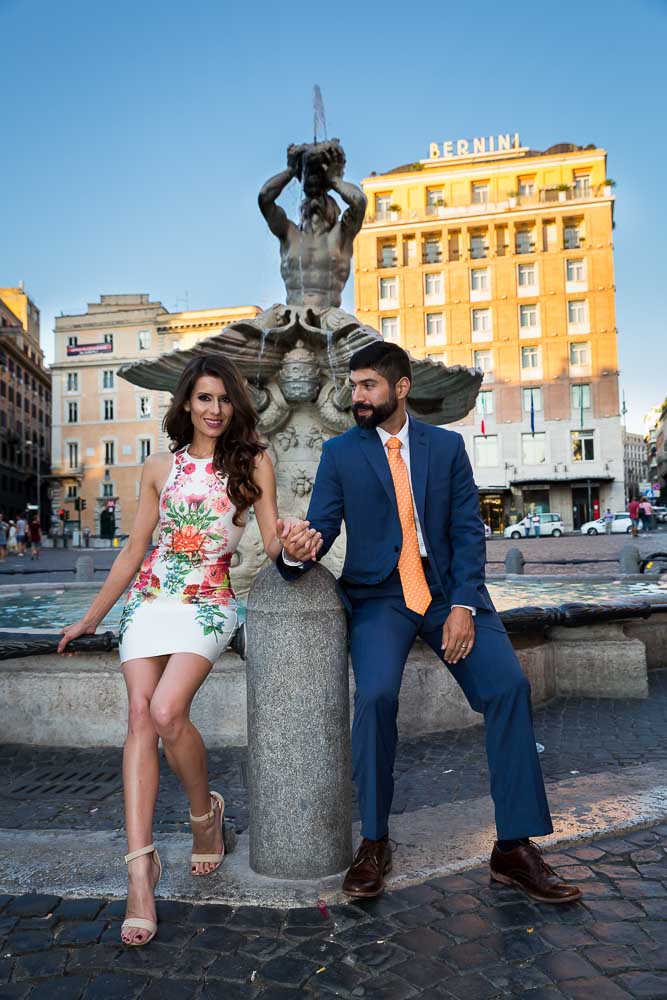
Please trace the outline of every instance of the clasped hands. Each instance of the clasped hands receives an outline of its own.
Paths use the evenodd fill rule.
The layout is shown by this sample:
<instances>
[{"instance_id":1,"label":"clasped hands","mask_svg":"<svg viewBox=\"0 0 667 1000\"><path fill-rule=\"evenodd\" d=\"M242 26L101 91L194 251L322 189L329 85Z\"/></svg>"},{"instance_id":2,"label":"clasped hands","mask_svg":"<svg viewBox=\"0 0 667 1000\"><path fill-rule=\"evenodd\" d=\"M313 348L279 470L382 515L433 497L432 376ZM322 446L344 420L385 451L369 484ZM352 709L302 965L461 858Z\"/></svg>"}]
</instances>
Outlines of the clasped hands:
<instances>
[{"instance_id":1,"label":"clasped hands","mask_svg":"<svg viewBox=\"0 0 667 1000\"><path fill-rule=\"evenodd\" d=\"M289 517L278 518L276 524L277 535L285 553L290 560L301 562L305 562L309 560L315 561L323 542L321 533L310 527L310 521Z\"/></svg>"}]
</instances>

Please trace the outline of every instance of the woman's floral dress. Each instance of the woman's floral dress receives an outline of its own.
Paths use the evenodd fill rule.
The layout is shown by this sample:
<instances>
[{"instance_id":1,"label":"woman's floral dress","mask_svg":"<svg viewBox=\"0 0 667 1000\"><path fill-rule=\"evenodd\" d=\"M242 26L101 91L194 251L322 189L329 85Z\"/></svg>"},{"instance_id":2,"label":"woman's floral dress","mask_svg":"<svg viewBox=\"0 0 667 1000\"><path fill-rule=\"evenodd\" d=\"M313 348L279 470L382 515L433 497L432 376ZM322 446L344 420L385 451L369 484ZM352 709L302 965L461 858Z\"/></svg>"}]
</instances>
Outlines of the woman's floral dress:
<instances>
[{"instance_id":1,"label":"woman's floral dress","mask_svg":"<svg viewBox=\"0 0 667 1000\"><path fill-rule=\"evenodd\" d=\"M229 577L230 562L245 528L232 523L235 508L228 496L225 477L216 471L210 459L195 459L185 449L175 452L171 472L159 498L160 529L157 547L147 556L129 592L119 625L120 661L181 652L196 653L214 662L228 645L237 623L237 602Z\"/></svg>"}]
</instances>

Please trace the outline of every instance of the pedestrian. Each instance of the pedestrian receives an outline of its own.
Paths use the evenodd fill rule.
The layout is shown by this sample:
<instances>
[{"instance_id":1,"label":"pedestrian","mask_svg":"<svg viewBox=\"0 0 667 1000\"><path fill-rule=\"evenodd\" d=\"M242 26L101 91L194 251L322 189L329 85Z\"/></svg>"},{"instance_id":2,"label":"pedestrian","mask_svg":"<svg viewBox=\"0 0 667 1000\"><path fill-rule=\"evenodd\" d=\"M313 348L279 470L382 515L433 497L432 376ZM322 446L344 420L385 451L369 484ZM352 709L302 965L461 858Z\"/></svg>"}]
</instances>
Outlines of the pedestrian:
<instances>
[{"instance_id":1,"label":"pedestrian","mask_svg":"<svg viewBox=\"0 0 667 1000\"><path fill-rule=\"evenodd\" d=\"M9 524L7 547L10 554L15 554L18 548L17 539L17 533L15 521L10 519Z\"/></svg>"},{"instance_id":2,"label":"pedestrian","mask_svg":"<svg viewBox=\"0 0 667 1000\"><path fill-rule=\"evenodd\" d=\"M604 525L606 534L609 535L612 533L612 527L614 519L614 515L608 506L603 517L604 521Z\"/></svg>"},{"instance_id":3,"label":"pedestrian","mask_svg":"<svg viewBox=\"0 0 667 1000\"><path fill-rule=\"evenodd\" d=\"M628 504L627 510L631 520L632 525L632 529L631 533L633 537L637 537L638 531L640 512L640 506L637 499L633 497Z\"/></svg>"},{"instance_id":4,"label":"pedestrian","mask_svg":"<svg viewBox=\"0 0 667 1000\"><path fill-rule=\"evenodd\" d=\"M643 530L648 533L651 529L652 512L653 510L652 506L649 500L645 498L640 502L639 507L640 514Z\"/></svg>"},{"instance_id":5,"label":"pedestrian","mask_svg":"<svg viewBox=\"0 0 667 1000\"><path fill-rule=\"evenodd\" d=\"M346 555L339 586L348 611L350 652L356 685L352 741L353 775L357 788L362 840L341 887L346 896L359 900L379 895L392 864L389 825L393 794L399 696L406 659L417 636L421 637L450 671L472 708L484 713L487 751L498 838L491 853L491 878L515 886L541 902L560 903L581 899L581 889L563 881L547 864L539 848L529 838L545 836L553 830L536 747L531 712L530 686L484 584L486 547L478 493L461 434L408 417L407 400L413 382L409 355L396 344L378 341L359 349L349 361L355 427L325 442L305 523L280 529L284 548L275 565L287 581L302 578L317 556L324 556L346 523ZM321 540L305 534L316 529Z\"/></svg>"},{"instance_id":6,"label":"pedestrian","mask_svg":"<svg viewBox=\"0 0 667 1000\"><path fill-rule=\"evenodd\" d=\"M532 525L535 537L539 539L541 532L541 517L539 513L535 513L532 517Z\"/></svg>"},{"instance_id":7,"label":"pedestrian","mask_svg":"<svg viewBox=\"0 0 667 1000\"><path fill-rule=\"evenodd\" d=\"M34 514L28 526L28 536L30 543L30 556L31 560L38 560L40 555L41 541L41 527L38 514Z\"/></svg>"},{"instance_id":8,"label":"pedestrian","mask_svg":"<svg viewBox=\"0 0 667 1000\"><path fill-rule=\"evenodd\" d=\"M242 376L232 363L219 354L196 356L184 368L164 420L164 428L171 441L170 452L151 455L144 464L137 512L129 539L114 562L104 584L81 621L66 627L57 651L64 652L70 639L93 632L133 579L119 626L120 659L129 701L128 730L123 759L128 876L129 880L126 918L121 927L121 939L125 945L146 945L157 932L154 892L161 873L161 863L153 842L152 823L159 782L158 738L162 740L168 762L187 793L194 841L190 874L205 877L218 869L223 859L224 798L210 790L205 746L189 715L192 699L229 643L238 623L238 606L228 571L253 506L266 553L275 561L279 551L275 475L271 459L257 432L258 418ZM160 526L158 545L143 559L158 521Z\"/></svg>"},{"instance_id":9,"label":"pedestrian","mask_svg":"<svg viewBox=\"0 0 667 1000\"><path fill-rule=\"evenodd\" d=\"M521 523L524 525L525 531L525 537L529 537L531 528L532 518L530 514L527 514L523 519Z\"/></svg>"},{"instance_id":10,"label":"pedestrian","mask_svg":"<svg viewBox=\"0 0 667 1000\"><path fill-rule=\"evenodd\" d=\"M4 520L4 516L0 511L0 562L4 562L7 554L7 548L9 524Z\"/></svg>"},{"instance_id":11,"label":"pedestrian","mask_svg":"<svg viewBox=\"0 0 667 1000\"><path fill-rule=\"evenodd\" d=\"M23 514L20 514L16 522L16 528L18 551L19 556L23 557L25 553L27 536L27 522Z\"/></svg>"},{"instance_id":12,"label":"pedestrian","mask_svg":"<svg viewBox=\"0 0 667 1000\"><path fill-rule=\"evenodd\" d=\"M90 544L90 539L91 531L89 527L85 527L83 532L84 538L84 544L85 548L89 548Z\"/></svg>"}]
</instances>

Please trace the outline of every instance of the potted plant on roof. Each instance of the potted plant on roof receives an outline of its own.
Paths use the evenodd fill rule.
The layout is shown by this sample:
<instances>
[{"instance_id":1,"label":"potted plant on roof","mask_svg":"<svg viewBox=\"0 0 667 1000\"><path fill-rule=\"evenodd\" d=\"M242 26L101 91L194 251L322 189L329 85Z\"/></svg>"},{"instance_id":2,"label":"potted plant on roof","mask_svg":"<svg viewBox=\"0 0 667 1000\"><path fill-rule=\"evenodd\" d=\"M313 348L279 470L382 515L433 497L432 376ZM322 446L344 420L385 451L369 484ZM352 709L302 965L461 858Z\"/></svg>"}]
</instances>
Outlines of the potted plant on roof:
<instances>
[{"instance_id":1,"label":"potted plant on roof","mask_svg":"<svg viewBox=\"0 0 667 1000\"><path fill-rule=\"evenodd\" d=\"M396 221L398 218L401 210L401 206L396 203L392 203L389 207L389 212L391 221Z\"/></svg>"},{"instance_id":2,"label":"potted plant on roof","mask_svg":"<svg viewBox=\"0 0 667 1000\"><path fill-rule=\"evenodd\" d=\"M567 200L567 193L570 189L570 184L562 183L558 185L557 184L558 200L562 202Z\"/></svg>"},{"instance_id":3,"label":"potted plant on roof","mask_svg":"<svg viewBox=\"0 0 667 1000\"><path fill-rule=\"evenodd\" d=\"M509 207L512 208L516 207L517 204L518 192L513 190L514 191L510 191L508 197Z\"/></svg>"}]
</instances>

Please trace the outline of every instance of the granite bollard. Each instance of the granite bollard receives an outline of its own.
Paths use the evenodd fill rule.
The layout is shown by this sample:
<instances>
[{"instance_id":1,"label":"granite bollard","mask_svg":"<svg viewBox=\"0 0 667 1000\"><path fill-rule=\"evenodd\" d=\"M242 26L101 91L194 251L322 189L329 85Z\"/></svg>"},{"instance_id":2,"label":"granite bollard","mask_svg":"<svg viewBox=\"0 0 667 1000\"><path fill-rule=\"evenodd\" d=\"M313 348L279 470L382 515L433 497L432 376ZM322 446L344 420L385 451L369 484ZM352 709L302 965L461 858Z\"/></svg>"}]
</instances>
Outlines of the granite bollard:
<instances>
[{"instance_id":1,"label":"granite bollard","mask_svg":"<svg viewBox=\"0 0 667 1000\"><path fill-rule=\"evenodd\" d=\"M78 582L89 582L94 580L94 560L92 556L88 555L77 557L75 564L75 580Z\"/></svg>"},{"instance_id":2,"label":"granite bollard","mask_svg":"<svg viewBox=\"0 0 667 1000\"><path fill-rule=\"evenodd\" d=\"M619 565L621 574L640 574L640 552L637 545L627 544L621 548L619 555Z\"/></svg>"},{"instance_id":3,"label":"granite bollard","mask_svg":"<svg viewBox=\"0 0 667 1000\"><path fill-rule=\"evenodd\" d=\"M250 866L258 874L285 879L313 879L341 872L351 864L351 768L347 634L346 617L333 574L318 564L301 579L287 584L272 564L259 573L249 593L247 609L247 681Z\"/></svg>"},{"instance_id":4,"label":"granite bollard","mask_svg":"<svg viewBox=\"0 0 667 1000\"><path fill-rule=\"evenodd\" d=\"M514 547L508 550L505 557L505 572L519 575L523 575L524 573L525 558L521 549Z\"/></svg>"}]
</instances>

